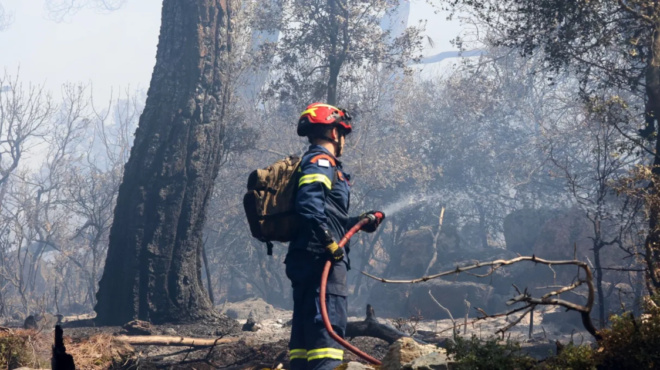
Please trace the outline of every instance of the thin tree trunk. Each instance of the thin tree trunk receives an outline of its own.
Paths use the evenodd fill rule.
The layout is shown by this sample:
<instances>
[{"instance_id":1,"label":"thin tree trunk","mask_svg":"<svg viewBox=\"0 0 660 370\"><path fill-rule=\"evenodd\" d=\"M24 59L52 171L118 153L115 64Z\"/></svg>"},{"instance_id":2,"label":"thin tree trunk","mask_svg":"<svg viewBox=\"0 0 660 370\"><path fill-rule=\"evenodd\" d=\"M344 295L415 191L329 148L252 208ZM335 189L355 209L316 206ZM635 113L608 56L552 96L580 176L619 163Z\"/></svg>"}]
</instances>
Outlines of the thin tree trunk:
<instances>
[{"instance_id":1,"label":"thin tree trunk","mask_svg":"<svg viewBox=\"0 0 660 370\"><path fill-rule=\"evenodd\" d=\"M193 321L214 316L212 305L201 280L202 227L214 180L218 172L220 139L223 131L221 123L226 99L222 77L223 55L228 49L224 20L227 8L224 0L164 0L158 50L147 101L135 135L135 140L119 191L105 267L99 286L95 308L98 323L110 325L122 324L135 318L156 323Z\"/></svg>"},{"instance_id":2,"label":"thin tree trunk","mask_svg":"<svg viewBox=\"0 0 660 370\"><path fill-rule=\"evenodd\" d=\"M329 70L329 74L330 74L328 82L327 93L327 103L331 105L337 105L337 90L338 78L340 67L339 63L335 61L331 61L331 64ZM330 59L335 59L334 57Z\"/></svg>"},{"instance_id":3,"label":"thin tree trunk","mask_svg":"<svg viewBox=\"0 0 660 370\"><path fill-rule=\"evenodd\" d=\"M603 278L603 270L602 270L600 254L602 247L601 241L596 241L594 245L594 263L596 283L596 291L598 299L599 328L601 329L605 328L605 318L606 304L602 286Z\"/></svg>"}]
</instances>

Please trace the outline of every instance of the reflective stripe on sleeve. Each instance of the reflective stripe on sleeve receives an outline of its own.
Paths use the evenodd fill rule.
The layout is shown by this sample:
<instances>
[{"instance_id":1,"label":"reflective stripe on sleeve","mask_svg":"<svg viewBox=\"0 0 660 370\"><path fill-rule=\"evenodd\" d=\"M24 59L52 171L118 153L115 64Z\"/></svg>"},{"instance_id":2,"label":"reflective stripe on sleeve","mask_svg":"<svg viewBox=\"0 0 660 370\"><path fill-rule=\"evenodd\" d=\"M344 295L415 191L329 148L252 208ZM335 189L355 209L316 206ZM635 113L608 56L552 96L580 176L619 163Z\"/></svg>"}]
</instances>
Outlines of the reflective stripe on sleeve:
<instances>
[{"instance_id":1,"label":"reflective stripe on sleeve","mask_svg":"<svg viewBox=\"0 0 660 370\"><path fill-rule=\"evenodd\" d=\"M299 187L306 184L317 182L322 182L330 191L332 187L332 183L331 181L326 175L322 174L308 174L310 175L305 175L300 178L299 183Z\"/></svg>"},{"instance_id":2,"label":"reflective stripe on sleeve","mask_svg":"<svg viewBox=\"0 0 660 370\"><path fill-rule=\"evenodd\" d=\"M307 350L305 349L291 349L289 352L289 354L290 360L299 359L307 359Z\"/></svg>"},{"instance_id":3,"label":"reflective stripe on sleeve","mask_svg":"<svg viewBox=\"0 0 660 370\"><path fill-rule=\"evenodd\" d=\"M307 351L307 360L310 361L321 359L329 358L330 359L343 360L343 350L338 349L334 348L322 348L318 349Z\"/></svg>"}]
</instances>

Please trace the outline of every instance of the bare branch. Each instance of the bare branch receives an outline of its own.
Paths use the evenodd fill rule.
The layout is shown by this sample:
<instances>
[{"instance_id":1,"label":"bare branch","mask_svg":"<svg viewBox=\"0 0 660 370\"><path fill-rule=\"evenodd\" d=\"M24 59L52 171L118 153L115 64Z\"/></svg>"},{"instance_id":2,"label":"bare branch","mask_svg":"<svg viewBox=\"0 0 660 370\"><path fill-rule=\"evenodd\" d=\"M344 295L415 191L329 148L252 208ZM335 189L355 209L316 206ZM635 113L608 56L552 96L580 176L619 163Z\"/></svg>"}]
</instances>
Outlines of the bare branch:
<instances>
[{"instance_id":1,"label":"bare branch","mask_svg":"<svg viewBox=\"0 0 660 370\"><path fill-rule=\"evenodd\" d=\"M522 256L509 260L497 260L486 262L478 262L472 265L461 267L458 266L453 270L442 272L437 274L409 280L391 280L374 276L363 271L362 274L363 274L375 280L385 283L404 284L419 283L441 277L455 274L479 268L490 266L494 268L498 268L502 266L510 265L522 261L528 261L548 265L576 265L580 267L587 268L586 263L578 260L564 260L554 261L542 259L535 256Z\"/></svg>"},{"instance_id":2,"label":"bare branch","mask_svg":"<svg viewBox=\"0 0 660 370\"><path fill-rule=\"evenodd\" d=\"M636 17L641 19L645 21L645 22L652 23L654 22L652 18L646 15L640 13L632 8L622 0L617 0L618 3L623 10L631 14Z\"/></svg>"},{"instance_id":3,"label":"bare branch","mask_svg":"<svg viewBox=\"0 0 660 370\"><path fill-rule=\"evenodd\" d=\"M528 314L533 311L533 309L537 306L533 305L525 306L526 307L528 307L526 311L522 313L519 317L502 328L498 329L495 333L504 333L516 325Z\"/></svg>"},{"instance_id":4,"label":"bare branch","mask_svg":"<svg viewBox=\"0 0 660 370\"><path fill-rule=\"evenodd\" d=\"M493 268L509 265L523 261L528 261L542 264L550 266L565 265L575 265L584 270L585 274L585 279L581 279L570 285L548 293L540 298L534 298L528 293L526 289L522 292L514 285L519 295L507 301L506 304L511 305L518 303L526 303L523 307L508 312L504 315L509 315L518 310L525 309L539 305L556 305L580 312L584 327L598 340L601 338L591 321L590 315L595 299L595 290L593 282L593 276L591 270L587 264L578 260L548 260L539 258L535 256L521 256L516 258L508 260L498 260L486 262L478 262L472 265L461 267L457 266L456 269L429 276L425 276L421 278L409 280L390 280L373 276L365 272L363 274L373 279L386 283L416 283L423 282L440 277L459 273L477 268L489 266ZM587 302L583 305L578 304L560 299L549 298L564 292L573 290L583 284L586 284L588 288ZM485 314L484 310L480 310L481 314ZM484 319L488 317L483 317L479 319Z\"/></svg>"},{"instance_id":5,"label":"bare branch","mask_svg":"<svg viewBox=\"0 0 660 370\"><path fill-rule=\"evenodd\" d=\"M452 315L451 311L438 302L434 296L433 297L432 293L430 289L429 292L428 292L432 300L442 309L447 313L450 318L452 322L454 327L456 327L456 322Z\"/></svg>"}]
</instances>

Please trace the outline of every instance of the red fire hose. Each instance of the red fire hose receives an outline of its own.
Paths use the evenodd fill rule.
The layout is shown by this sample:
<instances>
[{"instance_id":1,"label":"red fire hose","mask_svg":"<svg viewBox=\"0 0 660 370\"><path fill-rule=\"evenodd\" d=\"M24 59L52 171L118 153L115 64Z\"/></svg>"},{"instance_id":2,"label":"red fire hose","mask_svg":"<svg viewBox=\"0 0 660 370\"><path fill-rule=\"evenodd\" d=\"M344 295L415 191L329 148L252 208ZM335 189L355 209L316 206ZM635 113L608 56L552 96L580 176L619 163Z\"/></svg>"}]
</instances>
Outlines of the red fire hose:
<instances>
[{"instance_id":1,"label":"red fire hose","mask_svg":"<svg viewBox=\"0 0 660 370\"><path fill-rule=\"evenodd\" d=\"M320 292L320 304L322 319L325 327L331 337L344 347L363 359L375 365L381 365L380 361L363 352L336 334L332 328L328 315L326 304L326 287L329 273L332 263L331 261L327 261L325 264L321 279ZM341 249L354 234L360 230L360 228L371 221L370 219L365 217L361 220L346 233L338 244ZM384 216L381 214L376 216L381 220Z\"/></svg>"}]
</instances>

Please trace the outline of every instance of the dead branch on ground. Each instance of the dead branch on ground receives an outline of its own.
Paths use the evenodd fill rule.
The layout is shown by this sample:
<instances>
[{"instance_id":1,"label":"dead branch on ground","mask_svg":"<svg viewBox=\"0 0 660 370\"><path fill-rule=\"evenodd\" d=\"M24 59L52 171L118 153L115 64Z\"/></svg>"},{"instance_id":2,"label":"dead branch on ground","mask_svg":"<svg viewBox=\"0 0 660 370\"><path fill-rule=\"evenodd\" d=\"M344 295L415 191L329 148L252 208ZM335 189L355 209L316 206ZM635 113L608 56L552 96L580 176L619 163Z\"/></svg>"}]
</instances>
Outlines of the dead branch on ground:
<instances>
[{"instance_id":1,"label":"dead branch on ground","mask_svg":"<svg viewBox=\"0 0 660 370\"><path fill-rule=\"evenodd\" d=\"M201 347L206 347L235 342L239 339L233 338L219 338L215 339L201 338L195 338L171 336L134 336L120 335L113 338L113 339L133 345L151 345L174 346L186 346L198 348Z\"/></svg>"}]
</instances>

